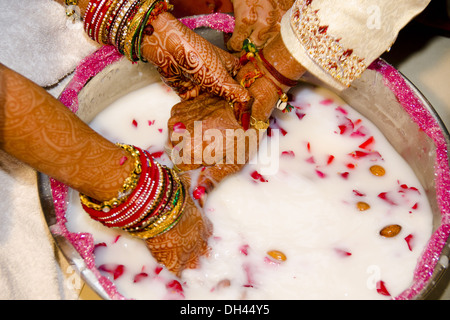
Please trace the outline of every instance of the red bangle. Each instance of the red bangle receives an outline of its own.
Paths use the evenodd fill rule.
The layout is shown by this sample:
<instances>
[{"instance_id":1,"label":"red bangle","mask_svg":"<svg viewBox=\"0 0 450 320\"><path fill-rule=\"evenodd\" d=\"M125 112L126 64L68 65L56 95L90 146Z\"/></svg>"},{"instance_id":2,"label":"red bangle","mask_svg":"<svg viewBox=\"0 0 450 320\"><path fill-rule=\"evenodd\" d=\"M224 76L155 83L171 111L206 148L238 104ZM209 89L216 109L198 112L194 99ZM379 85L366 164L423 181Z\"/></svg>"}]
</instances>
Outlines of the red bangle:
<instances>
[{"instance_id":1,"label":"red bangle","mask_svg":"<svg viewBox=\"0 0 450 320\"><path fill-rule=\"evenodd\" d=\"M103 21L107 12L108 12L113 2L112 0L106 0L106 1L101 8L99 13L97 15L95 21L93 25L93 40L100 44L99 37L101 26L103 25Z\"/></svg>"},{"instance_id":2,"label":"red bangle","mask_svg":"<svg viewBox=\"0 0 450 320\"><path fill-rule=\"evenodd\" d=\"M110 218L105 221L103 221L106 226L110 227L121 228L132 225L145 218L148 210L145 210L148 204L155 201L155 195L159 189L158 186L161 178L155 179L151 178L153 172L143 170L141 180L144 182L140 188L133 197L129 197L124 207L120 211L115 213L113 218ZM140 153L143 157L142 162L147 162L144 152ZM157 166L153 165L153 169Z\"/></svg>"},{"instance_id":3,"label":"red bangle","mask_svg":"<svg viewBox=\"0 0 450 320\"><path fill-rule=\"evenodd\" d=\"M101 0L91 0L89 2L85 12L84 19L84 29L87 34L89 29L92 21L92 18L96 9L96 8L99 4Z\"/></svg>"},{"instance_id":4,"label":"red bangle","mask_svg":"<svg viewBox=\"0 0 450 320\"><path fill-rule=\"evenodd\" d=\"M161 195L159 199L155 199L157 206L152 208L154 204L150 205L144 209L148 212L147 216L136 223L132 226L124 229L126 231L137 231L147 226L153 222L154 218L160 211L161 207L165 207L172 193L172 186L174 182L169 175L169 171L164 169L164 174L165 182L164 187L161 191Z\"/></svg>"},{"instance_id":5,"label":"red bangle","mask_svg":"<svg viewBox=\"0 0 450 320\"><path fill-rule=\"evenodd\" d=\"M90 14L86 15L85 16L84 22L85 30L89 37L94 40L94 31L98 16L104 6L104 5L107 0L94 0L92 5L88 13Z\"/></svg>"},{"instance_id":6,"label":"red bangle","mask_svg":"<svg viewBox=\"0 0 450 320\"><path fill-rule=\"evenodd\" d=\"M258 54L261 60L266 68L270 73L279 83L289 87L293 87L297 85L299 81L292 80L286 77L277 71L265 58L263 54L263 50L261 49Z\"/></svg>"},{"instance_id":7,"label":"red bangle","mask_svg":"<svg viewBox=\"0 0 450 320\"><path fill-rule=\"evenodd\" d=\"M142 171L138 183L132 192L127 198L125 202L107 211L100 210L96 210L92 208L90 208L83 204L84 209L93 219L101 222L115 219L119 215L124 211L130 207L131 202L136 202L130 199L138 198L143 187L144 183L148 183L151 180L147 179L147 180L142 177L147 173L149 169L149 165L144 161L142 161L142 154L140 154L141 163Z\"/></svg>"}]
</instances>

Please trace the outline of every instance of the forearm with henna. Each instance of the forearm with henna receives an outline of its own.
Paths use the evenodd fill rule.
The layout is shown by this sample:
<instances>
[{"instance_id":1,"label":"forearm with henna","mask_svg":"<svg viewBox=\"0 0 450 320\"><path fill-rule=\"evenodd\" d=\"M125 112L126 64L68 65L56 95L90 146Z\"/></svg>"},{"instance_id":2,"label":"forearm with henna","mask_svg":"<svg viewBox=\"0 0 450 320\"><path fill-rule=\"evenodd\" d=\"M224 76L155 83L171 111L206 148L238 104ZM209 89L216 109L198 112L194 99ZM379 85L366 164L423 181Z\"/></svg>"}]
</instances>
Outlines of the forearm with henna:
<instances>
[{"instance_id":1,"label":"forearm with henna","mask_svg":"<svg viewBox=\"0 0 450 320\"><path fill-rule=\"evenodd\" d=\"M232 76L236 75L240 66L237 58L225 51L213 45L186 27L169 13L161 13L152 24L154 30L153 34L144 36L141 47L144 57L150 62L157 66L165 81L179 93L182 99L187 100L197 96L202 90L223 97L229 101L238 102L247 102L250 98L248 93L233 80Z\"/></svg>"},{"instance_id":2,"label":"forearm with henna","mask_svg":"<svg viewBox=\"0 0 450 320\"><path fill-rule=\"evenodd\" d=\"M43 89L22 76L7 68L0 65L0 124L1 132L0 141L2 149L39 171L44 173L98 200L106 200L117 196L118 191L132 170L132 163L131 159L120 165L122 157L129 157L123 150L99 135Z\"/></svg>"},{"instance_id":3,"label":"forearm with henna","mask_svg":"<svg viewBox=\"0 0 450 320\"><path fill-rule=\"evenodd\" d=\"M68 109L50 95L43 89L17 73L0 64L0 147L13 156L34 168L97 200L103 201L116 197L126 178L129 177L134 165L132 158L126 151L100 136ZM208 238L211 233L212 227L209 221L195 205L188 194L186 208L178 224L172 229L163 234L146 241L147 246L157 261L165 265L171 271L179 276L184 269L197 267L201 256L208 253ZM181 176L185 188L189 188L190 179L186 176Z\"/></svg>"}]
</instances>

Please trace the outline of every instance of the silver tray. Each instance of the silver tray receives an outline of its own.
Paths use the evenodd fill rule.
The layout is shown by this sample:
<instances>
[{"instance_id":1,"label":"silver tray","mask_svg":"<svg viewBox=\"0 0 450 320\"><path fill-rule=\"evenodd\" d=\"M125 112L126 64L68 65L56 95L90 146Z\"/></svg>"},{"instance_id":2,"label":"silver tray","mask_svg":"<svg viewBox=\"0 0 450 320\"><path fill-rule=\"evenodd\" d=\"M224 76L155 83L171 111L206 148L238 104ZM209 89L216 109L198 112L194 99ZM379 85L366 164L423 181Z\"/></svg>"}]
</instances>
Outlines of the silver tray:
<instances>
[{"instance_id":1,"label":"silver tray","mask_svg":"<svg viewBox=\"0 0 450 320\"><path fill-rule=\"evenodd\" d=\"M356 110L375 124L387 138L398 153L402 155L416 174L425 190L433 212L433 232L441 226L441 212L436 190L435 179L436 146L434 142L411 118L392 91L386 86L382 76L377 71L368 69L349 89L341 93L340 97ZM105 68L88 82L78 94L79 108L77 115L85 122L90 122L95 115L108 106L114 101L130 92L159 80L159 76L157 72L151 65L142 63L132 64L125 59L121 59ZM109 294L101 284L95 273L87 267L85 261L66 238L52 231L57 221L49 177L43 174L38 174L38 180L39 194L43 213L47 223L57 245L73 268L77 270L86 283L102 298L110 299ZM426 284L414 297L414 299L424 299L428 297L439 297L440 292L447 286L448 280L442 280L446 273L446 264L437 262L433 272ZM449 134L443 123L434 109L421 93L404 76L400 75L423 106L424 110L436 121L445 138L446 149L450 150L450 141ZM209 28L200 28L195 31L215 44L223 47L223 33ZM439 257L444 261L448 261L450 254L450 244L447 238Z\"/></svg>"}]
</instances>

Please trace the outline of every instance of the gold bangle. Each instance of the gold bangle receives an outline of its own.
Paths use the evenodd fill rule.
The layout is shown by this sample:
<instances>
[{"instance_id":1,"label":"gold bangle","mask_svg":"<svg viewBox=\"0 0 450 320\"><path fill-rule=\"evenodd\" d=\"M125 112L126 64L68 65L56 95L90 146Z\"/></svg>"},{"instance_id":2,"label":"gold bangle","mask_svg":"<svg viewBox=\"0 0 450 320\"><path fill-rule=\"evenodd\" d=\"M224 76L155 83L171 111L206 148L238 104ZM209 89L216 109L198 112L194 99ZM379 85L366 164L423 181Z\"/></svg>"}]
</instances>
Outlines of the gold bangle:
<instances>
[{"instance_id":1,"label":"gold bangle","mask_svg":"<svg viewBox=\"0 0 450 320\"><path fill-rule=\"evenodd\" d=\"M98 40L101 45L105 45L108 44L108 36L106 33L106 27L112 13L116 10L117 10L118 4L120 0L111 0L113 1L111 5L109 6L107 11L100 26L98 34Z\"/></svg>"},{"instance_id":2,"label":"gold bangle","mask_svg":"<svg viewBox=\"0 0 450 320\"><path fill-rule=\"evenodd\" d=\"M124 54L129 60L134 61L133 56L134 41L136 33L142 22L144 17L153 5L157 0L143 0L140 4L140 8L133 18L128 28L128 29L124 44Z\"/></svg>"},{"instance_id":3,"label":"gold bangle","mask_svg":"<svg viewBox=\"0 0 450 320\"><path fill-rule=\"evenodd\" d=\"M87 207L94 210L99 211L109 211L109 209L113 208L124 202L137 185L139 180L140 175L142 171L142 165L140 159L140 152L132 146L117 143L117 145L123 149L129 152L134 159L134 166L130 176L126 178L122 187L119 192L117 197L101 202L95 202L87 196L81 193L79 195L81 202Z\"/></svg>"},{"instance_id":4,"label":"gold bangle","mask_svg":"<svg viewBox=\"0 0 450 320\"><path fill-rule=\"evenodd\" d=\"M181 217L185 207L186 203L186 192L184 186L177 175L172 172L175 176L174 175L175 180L179 183L179 185L172 200L168 204L169 208L156 216L152 221L150 225L138 231L129 232L132 236L143 239L147 239L155 237L164 233L168 231L174 227L177 223Z\"/></svg>"},{"instance_id":5,"label":"gold bangle","mask_svg":"<svg viewBox=\"0 0 450 320\"><path fill-rule=\"evenodd\" d=\"M267 130L270 124L269 120L264 121L255 119L253 116L251 116L250 121L250 125L256 129L259 130L263 130L263 131Z\"/></svg>"}]
</instances>

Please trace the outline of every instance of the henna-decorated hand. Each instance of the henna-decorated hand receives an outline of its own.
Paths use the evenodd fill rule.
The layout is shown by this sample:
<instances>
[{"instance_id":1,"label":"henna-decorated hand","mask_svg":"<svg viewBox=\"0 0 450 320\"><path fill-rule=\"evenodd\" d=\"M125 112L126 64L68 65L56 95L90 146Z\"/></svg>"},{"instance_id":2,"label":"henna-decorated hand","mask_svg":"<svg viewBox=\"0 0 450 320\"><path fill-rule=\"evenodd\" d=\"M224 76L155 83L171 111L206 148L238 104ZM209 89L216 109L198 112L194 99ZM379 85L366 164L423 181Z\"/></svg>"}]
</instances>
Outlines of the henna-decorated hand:
<instances>
[{"instance_id":1,"label":"henna-decorated hand","mask_svg":"<svg viewBox=\"0 0 450 320\"><path fill-rule=\"evenodd\" d=\"M221 181L228 176L239 171L257 151L263 132L252 128L245 131L235 118L231 105L220 97L204 94L193 100L181 102L173 107L168 123L169 139L172 149L172 159L180 170L187 171L203 168L199 171L197 181L193 183L195 196L200 202L201 206L204 202L207 194ZM255 99L254 105L255 113L261 116L264 121L268 118L278 98L277 94L269 80L261 79L252 89Z\"/></svg>"},{"instance_id":2,"label":"henna-decorated hand","mask_svg":"<svg viewBox=\"0 0 450 320\"><path fill-rule=\"evenodd\" d=\"M177 92L183 100L194 98L202 92L206 92L223 97L228 101L242 103L248 103L250 99L248 92L233 79L240 67L239 60L231 54L215 46L188 28L169 13L162 13L152 24L154 31L152 35L146 35L142 42L143 57L158 67L160 73L164 81Z\"/></svg>"},{"instance_id":3,"label":"henna-decorated hand","mask_svg":"<svg viewBox=\"0 0 450 320\"><path fill-rule=\"evenodd\" d=\"M242 50L243 41L248 38L258 47L262 47L272 39L279 33L281 19L284 14L293 4L295 0L233 0L234 15L236 19L234 32L227 44L229 50L238 52Z\"/></svg>"},{"instance_id":4,"label":"henna-decorated hand","mask_svg":"<svg viewBox=\"0 0 450 320\"><path fill-rule=\"evenodd\" d=\"M195 184L193 181L194 189L201 188L196 197L204 196L200 204L206 199L204 192L209 192L221 181L229 175L237 172L247 163L249 159L257 150L260 136L259 131L251 128L252 132L246 132L247 136L238 134L238 130L243 128L233 115L233 111L228 103L221 98L208 95L203 95L191 101L182 102L174 106L171 113L171 117L168 122L169 137L173 153L178 156L176 163L179 169L186 171L203 167ZM279 98L278 93L279 87L288 90L274 79L269 80L269 72L263 66L259 66L267 76L258 79L250 86L249 91L253 100L251 112L253 119L260 121L266 121L270 116ZM266 58L276 62L279 71L293 79L298 79L306 70L294 60L284 46L280 37L276 37L265 49ZM253 63L248 63L240 69L236 78L238 82L247 74L255 70ZM180 130L186 130L186 136L191 138L188 142L190 149L184 149L174 134L178 134L179 139L186 143L187 139L178 132ZM227 144L226 136L230 129L234 136L241 137L241 140L231 141ZM223 143L217 147L211 140L204 138L217 135L223 139L214 140L215 143ZM205 155L213 154L211 148L222 152L218 156L205 158ZM195 121L201 121L201 131L196 134L195 129ZM190 151L187 157L181 159L185 150ZM257 137L257 143L251 143L250 137ZM195 140L200 135L200 141ZM231 153L231 158L226 156Z\"/></svg>"},{"instance_id":5,"label":"henna-decorated hand","mask_svg":"<svg viewBox=\"0 0 450 320\"><path fill-rule=\"evenodd\" d=\"M146 240L146 245L156 260L166 266L168 270L180 277L182 271L189 268L193 269L198 267L201 256L207 255L209 251L208 240L212 233L212 225L208 219L196 205L188 193L186 199L187 203L180 221L170 230L163 234L153 238ZM179 175L185 186L188 192L191 178L188 173L183 173Z\"/></svg>"},{"instance_id":6,"label":"henna-decorated hand","mask_svg":"<svg viewBox=\"0 0 450 320\"><path fill-rule=\"evenodd\" d=\"M233 110L228 102L219 97L207 94L203 94L193 100L181 102L172 108L171 116L168 122L169 136L169 143L172 150L171 158L175 165L182 171L188 171L202 168L195 186L201 185L209 190L227 175L237 171L248 161L248 148L239 148L244 142L245 136L241 126L234 116Z\"/></svg>"}]
</instances>

